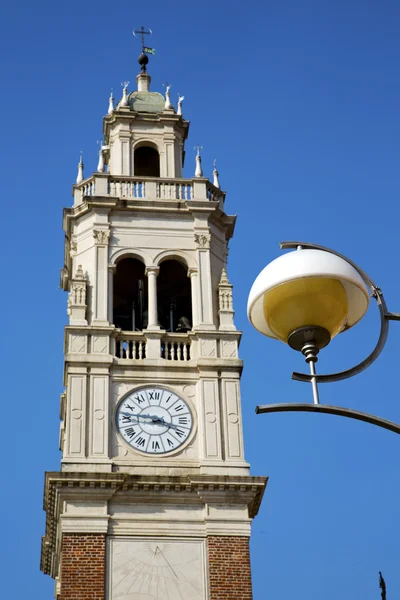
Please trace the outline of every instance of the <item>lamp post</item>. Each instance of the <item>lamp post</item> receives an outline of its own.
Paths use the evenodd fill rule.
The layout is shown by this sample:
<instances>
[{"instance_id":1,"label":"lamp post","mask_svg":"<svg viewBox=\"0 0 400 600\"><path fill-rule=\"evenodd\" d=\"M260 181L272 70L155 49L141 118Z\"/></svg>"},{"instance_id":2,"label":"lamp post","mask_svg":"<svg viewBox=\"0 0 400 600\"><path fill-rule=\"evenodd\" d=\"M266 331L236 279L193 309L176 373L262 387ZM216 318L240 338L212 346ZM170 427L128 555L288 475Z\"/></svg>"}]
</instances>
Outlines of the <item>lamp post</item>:
<instances>
[{"instance_id":1,"label":"lamp post","mask_svg":"<svg viewBox=\"0 0 400 600\"><path fill-rule=\"evenodd\" d=\"M363 270L348 258L326 247L304 242L283 242L280 249L297 249L279 257L267 265L256 279L250 291L248 303L248 317L253 326L264 335L287 343L291 348L302 352L310 369L310 374L293 373L294 380L312 383L313 403L285 403L256 406L256 413L292 411L322 412L361 420L400 433L400 425L377 416L347 408L321 404L319 399L318 384L342 380L360 373L375 361L386 344L390 320L400 320L400 314L388 312L382 291ZM317 375L315 367L319 351L326 347L335 336L351 328L360 321L368 309L370 296L376 300L380 312L381 330L377 344L369 356L359 364L343 372L326 375Z\"/></svg>"}]
</instances>

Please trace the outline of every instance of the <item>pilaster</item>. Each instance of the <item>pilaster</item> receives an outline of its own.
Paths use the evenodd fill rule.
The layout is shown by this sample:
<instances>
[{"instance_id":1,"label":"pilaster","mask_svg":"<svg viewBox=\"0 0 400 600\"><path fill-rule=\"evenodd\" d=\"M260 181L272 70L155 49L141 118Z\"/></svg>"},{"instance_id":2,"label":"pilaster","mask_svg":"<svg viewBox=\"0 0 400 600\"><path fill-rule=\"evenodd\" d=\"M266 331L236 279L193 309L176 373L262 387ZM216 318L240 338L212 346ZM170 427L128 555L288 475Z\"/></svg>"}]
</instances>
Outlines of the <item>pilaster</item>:
<instances>
[{"instance_id":1,"label":"pilaster","mask_svg":"<svg viewBox=\"0 0 400 600\"><path fill-rule=\"evenodd\" d=\"M212 281L211 269L210 250L210 243L211 237L209 231L193 234L197 251L197 262L199 270L199 303L200 323L201 328L214 330L215 326L213 318L213 304Z\"/></svg>"},{"instance_id":2,"label":"pilaster","mask_svg":"<svg viewBox=\"0 0 400 600\"><path fill-rule=\"evenodd\" d=\"M108 283L108 245L110 234L109 229L94 229L93 232L94 241L95 261L94 312L93 310L94 317L92 323L94 325L108 325L107 305L108 293L107 289Z\"/></svg>"}]
</instances>

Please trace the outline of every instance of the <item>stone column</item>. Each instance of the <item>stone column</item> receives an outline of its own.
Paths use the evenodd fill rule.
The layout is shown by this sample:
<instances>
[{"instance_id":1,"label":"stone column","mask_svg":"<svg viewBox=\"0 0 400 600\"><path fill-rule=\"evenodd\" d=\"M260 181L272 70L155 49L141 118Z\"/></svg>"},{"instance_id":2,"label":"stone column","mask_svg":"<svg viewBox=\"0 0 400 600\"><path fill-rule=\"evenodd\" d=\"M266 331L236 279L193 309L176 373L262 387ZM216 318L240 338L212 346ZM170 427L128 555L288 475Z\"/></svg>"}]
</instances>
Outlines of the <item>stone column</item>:
<instances>
[{"instance_id":1,"label":"stone column","mask_svg":"<svg viewBox=\"0 0 400 600\"><path fill-rule=\"evenodd\" d=\"M107 305L108 295L107 291L108 281L107 264L108 266L108 243L110 232L109 230L94 230L93 233L95 244L95 285L94 294L93 317L93 325L108 325Z\"/></svg>"},{"instance_id":2,"label":"stone column","mask_svg":"<svg viewBox=\"0 0 400 600\"><path fill-rule=\"evenodd\" d=\"M188 269L188 277L190 277L191 283L191 288L192 310L192 327L193 329L198 326L199 322L199 313L198 290L198 273L197 269Z\"/></svg>"},{"instance_id":3,"label":"stone column","mask_svg":"<svg viewBox=\"0 0 400 600\"><path fill-rule=\"evenodd\" d=\"M147 330L159 330L160 328L158 323L157 304L157 276L159 272L159 267L154 266L146 267L146 275L148 278L148 321Z\"/></svg>"}]
</instances>

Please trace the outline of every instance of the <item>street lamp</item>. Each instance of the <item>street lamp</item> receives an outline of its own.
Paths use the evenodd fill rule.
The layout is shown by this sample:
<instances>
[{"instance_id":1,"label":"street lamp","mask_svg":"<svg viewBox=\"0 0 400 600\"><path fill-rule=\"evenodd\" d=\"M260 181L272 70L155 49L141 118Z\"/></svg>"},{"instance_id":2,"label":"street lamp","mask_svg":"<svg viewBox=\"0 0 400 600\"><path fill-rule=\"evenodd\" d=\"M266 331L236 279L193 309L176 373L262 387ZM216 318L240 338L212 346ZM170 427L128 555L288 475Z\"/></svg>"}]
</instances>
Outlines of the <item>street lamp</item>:
<instances>
[{"instance_id":1,"label":"street lamp","mask_svg":"<svg viewBox=\"0 0 400 600\"><path fill-rule=\"evenodd\" d=\"M293 373L293 379L312 383L313 404L293 403L263 405L255 407L257 413L288 411L308 411L329 413L365 421L400 433L400 425L373 415L342 407L325 405L319 403L318 383L338 381L353 376L367 368L378 357L386 342L390 320L400 320L400 315L388 312L382 292L363 270L346 257L328 248L304 242L282 242L281 249L296 248L295 252L284 254L267 265L255 280L250 292L248 302L248 317L253 326L264 335L287 343L291 348L302 352L310 368L310 374ZM345 371L328 375L317 375L315 367L319 351L330 343L335 336L352 327L362 319L369 307L369 294L377 301L381 319L381 331L376 347L366 359L354 367Z\"/></svg>"}]
</instances>

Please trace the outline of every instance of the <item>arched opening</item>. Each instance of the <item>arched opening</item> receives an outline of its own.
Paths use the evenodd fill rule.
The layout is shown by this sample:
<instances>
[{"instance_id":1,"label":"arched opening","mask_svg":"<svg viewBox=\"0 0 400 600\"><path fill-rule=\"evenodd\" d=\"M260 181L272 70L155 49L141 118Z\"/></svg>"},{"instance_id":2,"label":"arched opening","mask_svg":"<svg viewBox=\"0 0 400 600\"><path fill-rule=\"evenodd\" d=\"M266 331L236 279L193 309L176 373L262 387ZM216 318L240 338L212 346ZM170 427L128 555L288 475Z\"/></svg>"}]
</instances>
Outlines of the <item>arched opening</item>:
<instances>
[{"instance_id":1,"label":"arched opening","mask_svg":"<svg viewBox=\"0 0 400 600\"><path fill-rule=\"evenodd\" d=\"M192 329L192 312L191 289L190 281L187 275L187 268L179 262L175 260L166 260L161 264L157 282L158 310L159 321L161 328L171 332L179 332L183 333Z\"/></svg>"},{"instance_id":2,"label":"arched opening","mask_svg":"<svg viewBox=\"0 0 400 600\"><path fill-rule=\"evenodd\" d=\"M115 326L127 331L140 331L147 326L148 312L147 308L148 304L147 279L145 275L145 267L143 263L134 258L129 257L119 261L114 275L113 296L113 322Z\"/></svg>"},{"instance_id":3,"label":"arched opening","mask_svg":"<svg viewBox=\"0 0 400 600\"><path fill-rule=\"evenodd\" d=\"M160 160L158 151L154 148L147 146L140 146L134 150L134 176L155 177L160 177Z\"/></svg>"}]
</instances>

